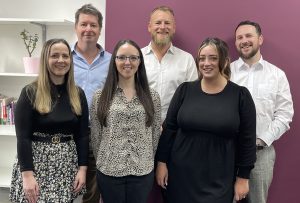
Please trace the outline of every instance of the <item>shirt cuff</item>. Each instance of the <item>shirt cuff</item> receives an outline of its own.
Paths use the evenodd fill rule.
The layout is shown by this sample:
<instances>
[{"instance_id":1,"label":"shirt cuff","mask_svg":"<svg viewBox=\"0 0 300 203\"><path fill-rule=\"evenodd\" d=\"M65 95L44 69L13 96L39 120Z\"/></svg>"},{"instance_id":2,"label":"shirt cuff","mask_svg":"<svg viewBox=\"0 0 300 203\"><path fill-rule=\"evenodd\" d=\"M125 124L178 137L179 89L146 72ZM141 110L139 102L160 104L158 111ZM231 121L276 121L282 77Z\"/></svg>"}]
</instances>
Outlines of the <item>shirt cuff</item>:
<instances>
[{"instance_id":1,"label":"shirt cuff","mask_svg":"<svg viewBox=\"0 0 300 203\"><path fill-rule=\"evenodd\" d=\"M261 139L268 147L272 145L273 141L273 140L267 138L267 135L263 135L261 136L257 136L257 138Z\"/></svg>"}]
</instances>

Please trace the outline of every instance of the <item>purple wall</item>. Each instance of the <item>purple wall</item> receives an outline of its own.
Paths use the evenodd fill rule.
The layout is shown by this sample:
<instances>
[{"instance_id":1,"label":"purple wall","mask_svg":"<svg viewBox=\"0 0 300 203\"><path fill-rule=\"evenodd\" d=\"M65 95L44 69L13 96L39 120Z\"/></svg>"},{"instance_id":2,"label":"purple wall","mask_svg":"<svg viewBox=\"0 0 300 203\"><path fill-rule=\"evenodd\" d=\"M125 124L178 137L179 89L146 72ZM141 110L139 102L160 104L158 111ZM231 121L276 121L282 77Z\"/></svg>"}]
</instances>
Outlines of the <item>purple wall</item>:
<instances>
[{"instance_id":1,"label":"purple wall","mask_svg":"<svg viewBox=\"0 0 300 203\"><path fill-rule=\"evenodd\" d=\"M296 40L300 37L300 28L299 24L300 14L299 10L300 6L300 1L292 0L274 0L267 2L259 0L246 1L236 0L225 1L215 0L206 1L188 0L184 1L176 0L153 0L149 1L133 0L122 1L118 0L107 0L106 23L106 47L108 51L112 51L115 44L119 39L129 38L134 40L142 47L146 46L150 40L150 36L147 30L149 15L153 8L159 5L168 5L174 9L177 27L174 44L179 47L195 55L198 46L203 39L209 36L214 36L219 37L227 41L231 49L231 53L232 59L236 59L237 55L234 48L234 29L239 22L247 19L259 22L262 27L262 31L264 36L264 43L262 49L262 53L264 58L279 67L285 71L289 80L293 97L295 113L291 126L291 130L275 143L277 154L273 183L270 190L268 203L300 203L299 187L300 177L300 152L299 148L300 138L300 129L298 112L300 107L300 91L296 89L300 84L299 80L300 72L298 56L300 43ZM160 202L153 196L151 202L156 203Z\"/></svg>"}]
</instances>

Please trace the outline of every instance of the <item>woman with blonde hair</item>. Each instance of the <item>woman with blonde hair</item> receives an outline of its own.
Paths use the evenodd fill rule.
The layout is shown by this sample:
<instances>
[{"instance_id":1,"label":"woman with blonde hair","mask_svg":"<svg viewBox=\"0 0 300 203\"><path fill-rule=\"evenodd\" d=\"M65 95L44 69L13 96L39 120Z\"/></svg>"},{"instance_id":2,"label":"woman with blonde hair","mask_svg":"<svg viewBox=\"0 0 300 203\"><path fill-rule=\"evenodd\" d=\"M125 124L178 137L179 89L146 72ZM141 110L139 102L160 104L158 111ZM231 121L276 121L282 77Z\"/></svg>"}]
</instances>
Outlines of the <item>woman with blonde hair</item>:
<instances>
[{"instance_id":1,"label":"woman with blonde hair","mask_svg":"<svg viewBox=\"0 0 300 203\"><path fill-rule=\"evenodd\" d=\"M64 39L51 39L44 44L41 55L41 59L39 73L37 80L23 88L17 103L15 113L15 122L17 141L17 159L14 165L13 170L10 194L10 200L13 202L45 203L43 202L72 202L76 197L84 192L88 155L88 138L87 134L88 124L88 109L86 99L83 90L75 86L73 64L70 47Z\"/></svg>"}]
</instances>

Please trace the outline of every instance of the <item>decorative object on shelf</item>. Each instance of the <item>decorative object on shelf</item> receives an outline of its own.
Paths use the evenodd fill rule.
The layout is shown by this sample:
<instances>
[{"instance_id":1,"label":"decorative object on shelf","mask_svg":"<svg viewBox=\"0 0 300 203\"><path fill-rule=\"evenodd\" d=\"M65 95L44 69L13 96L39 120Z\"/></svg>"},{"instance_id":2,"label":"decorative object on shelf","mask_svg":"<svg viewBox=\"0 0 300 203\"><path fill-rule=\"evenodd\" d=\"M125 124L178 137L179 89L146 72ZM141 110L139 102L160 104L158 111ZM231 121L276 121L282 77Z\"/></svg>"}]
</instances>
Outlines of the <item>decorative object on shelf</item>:
<instances>
[{"instance_id":1,"label":"decorative object on shelf","mask_svg":"<svg viewBox=\"0 0 300 203\"><path fill-rule=\"evenodd\" d=\"M39 65L40 59L39 57L32 57L32 54L36 47L39 38L37 34L31 35L25 28L20 34L22 38L29 56L30 57L23 57L23 61L25 70L25 73L38 73L39 69Z\"/></svg>"},{"instance_id":2,"label":"decorative object on shelf","mask_svg":"<svg viewBox=\"0 0 300 203\"><path fill-rule=\"evenodd\" d=\"M13 125L14 123L14 108L15 110L16 99L12 97L8 97L0 93L0 125Z\"/></svg>"}]
</instances>

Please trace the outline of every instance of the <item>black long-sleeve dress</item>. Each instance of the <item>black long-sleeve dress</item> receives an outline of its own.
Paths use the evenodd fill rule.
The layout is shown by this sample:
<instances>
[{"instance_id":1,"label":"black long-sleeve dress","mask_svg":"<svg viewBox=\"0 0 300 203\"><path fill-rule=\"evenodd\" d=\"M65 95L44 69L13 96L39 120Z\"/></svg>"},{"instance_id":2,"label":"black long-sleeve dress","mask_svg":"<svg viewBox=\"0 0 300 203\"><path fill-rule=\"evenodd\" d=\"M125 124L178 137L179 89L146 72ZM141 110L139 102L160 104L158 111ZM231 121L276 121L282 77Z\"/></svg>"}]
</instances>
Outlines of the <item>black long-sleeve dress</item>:
<instances>
[{"instance_id":1,"label":"black long-sleeve dress","mask_svg":"<svg viewBox=\"0 0 300 203\"><path fill-rule=\"evenodd\" d=\"M81 193L75 194L73 191L73 183L78 170L78 166L87 166L88 158L88 136L87 132L88 126L88 110L86 98L83 90L79 89L82 111L82 115L78 116L72 111L68 94L66 89L66 85L51 85L51 91L53 106L51 112L46 114L41 114L33 108L33 103L35 96L35 89L32 84L24 87L18 100L15 112L15 122L17 141L17 148L18 156L13 168L10 196L11 202L26 202L23 189L22 176L21 172L26 171L33 171L39 186L39 195L38 202L69 202L77 197ZM33 141L33 137L40 137L51 138L55 136L64 137L72 137L71 141L63 142L58 144L39 141Z\"/></svg>"},{"instance_id":2,"label":"black long-sleeve dress","mask_svg":"<svg viewBox=\"0 0 300 203\"><path fill-rule=\"evenodd\" d=\"M254 103L248 90L229 81L222 92L215 94L208 94L202 91L200 80L192 82L183 83L176 91L171 102L164 125L157 152L157 160L163 162L167 163L169 174L167 190L167 195L170 202L175 203L189 202L196 203L232 203L234 191L234 183L236 176L244 178L248 178L256 158L256 148L255 144L256 136L256 115Z\"/></svg>"}]
</instances>

